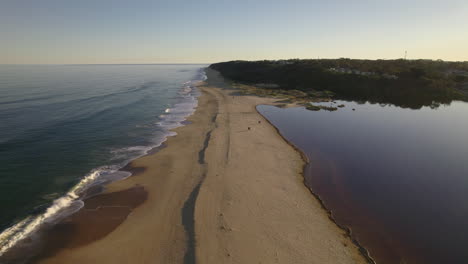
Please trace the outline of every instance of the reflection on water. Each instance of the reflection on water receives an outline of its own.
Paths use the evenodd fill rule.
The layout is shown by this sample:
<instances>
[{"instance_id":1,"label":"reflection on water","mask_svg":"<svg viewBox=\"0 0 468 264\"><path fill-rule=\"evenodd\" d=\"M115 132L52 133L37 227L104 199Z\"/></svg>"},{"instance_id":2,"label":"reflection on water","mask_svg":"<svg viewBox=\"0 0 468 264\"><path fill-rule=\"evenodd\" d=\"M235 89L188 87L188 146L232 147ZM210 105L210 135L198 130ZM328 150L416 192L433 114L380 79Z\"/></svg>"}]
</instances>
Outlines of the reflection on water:
<instances>
[{"instance_id":1,"label":"reflection on water","mask_svg":"<svg viewBox=\"0 0 468 264\"><path fill-rule=\"evenodd\" d=\"M468 257L468 227L466 223L468 212L468 103L456 101L438 108L423 107L419 110L404 109L393 106L385 106L338 101L336 105L343 104L347 106L335 112L315 112L300 108L281 109L271 106L258 106L258 110L276 126L286 138L302 149L311 160L305 171L306 182L332 212L336 221L351 228L355 237L369 250L372 257L379 263L464 263Z\"/></svg>"}]
</instances>

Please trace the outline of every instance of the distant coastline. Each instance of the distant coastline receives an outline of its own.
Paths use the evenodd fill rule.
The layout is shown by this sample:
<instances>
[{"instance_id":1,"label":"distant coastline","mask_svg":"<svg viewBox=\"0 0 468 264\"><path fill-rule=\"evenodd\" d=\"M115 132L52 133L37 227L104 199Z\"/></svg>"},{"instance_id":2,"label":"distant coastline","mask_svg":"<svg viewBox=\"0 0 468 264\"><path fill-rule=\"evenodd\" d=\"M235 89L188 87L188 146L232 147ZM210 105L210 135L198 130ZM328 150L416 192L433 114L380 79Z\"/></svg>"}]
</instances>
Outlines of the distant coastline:
<instances>
[{"instance_id":1,"label":"distant coastline","mask_svg":"<svg viewBox=\"0 0 468 264\"><path fill-rule=\"evenodd\" d=\"M406 108L418 109L424 106L436 107L441 104L447 104L454 100L468 101L468 62L451 62L424 60L367 60L335 59L262 61L235 61L212 64L210 67L218 71L226 78L242 84L252 85L262 89L274 92L288 92L303 101L313 101L318 99L341 99L382 104L391 104Z\"/></svg>"}]
</instances>

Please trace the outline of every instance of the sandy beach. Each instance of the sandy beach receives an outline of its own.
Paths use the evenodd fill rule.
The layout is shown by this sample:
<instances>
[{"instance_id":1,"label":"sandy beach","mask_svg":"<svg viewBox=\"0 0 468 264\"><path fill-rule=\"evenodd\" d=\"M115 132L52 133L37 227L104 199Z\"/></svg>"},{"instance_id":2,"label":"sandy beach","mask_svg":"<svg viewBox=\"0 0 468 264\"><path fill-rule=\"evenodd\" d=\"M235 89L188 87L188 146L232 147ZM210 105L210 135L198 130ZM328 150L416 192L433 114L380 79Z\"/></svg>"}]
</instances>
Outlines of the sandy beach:
<instances>
[{"instance_id":1,"label":"sandy beach","mask_svg":"<svg viewBox=\"0 0 468 264\"><path fill-rule=\"evenodd\" d=\"M305 162L300 153L285 141L274 127L257 112L255 107L260 104L273 104L276 99L253 96L238 96L217 72L207 69L208 81L199 86L201 94L196 112L188 118L189 124L174 130L178 135L169 138L163 147L156 152L133 161L129 166L135 175L122 181L111 183L103 193L85 201L87 206L53 229L67 232L50 232L45 251L34 262L43 264L84 263L318 263L368 263L344 232L330 220L327 213L316 199L304 185L302 173Z\"/></svg>"}]
</instances>

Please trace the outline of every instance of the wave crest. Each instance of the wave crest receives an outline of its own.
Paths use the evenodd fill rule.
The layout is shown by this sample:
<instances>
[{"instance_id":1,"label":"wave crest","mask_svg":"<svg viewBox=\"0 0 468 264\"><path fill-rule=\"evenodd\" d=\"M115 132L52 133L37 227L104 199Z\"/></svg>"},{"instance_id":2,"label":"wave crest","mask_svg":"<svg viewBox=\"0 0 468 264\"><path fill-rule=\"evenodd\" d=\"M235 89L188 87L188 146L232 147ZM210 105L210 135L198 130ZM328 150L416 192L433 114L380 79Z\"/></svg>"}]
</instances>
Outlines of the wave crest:
<instances>
[{"instance_id":1,"label":"wave crest","mask_svg":"<svg viewBox=\"0 0 468 264\"><path fill-rule=\"evenodd\" d=\"M146 155L150 150L161 145L168 137L177 134L169 130L183 125L183 121L194 112L198 102L196 98L199 94L194 84L207 79L205 72L202 68L197 74L194 80L183 83L179 94L181 97L181 102L177 103L172 107L165 110L165 114L160 115L160 120L157 124L166 131L163 136L156 139L155 145L149 146L137 146L111 151L116 155L123 155L131 153L131 158L127 159L125 164L99 167L86 174L77 184L64 195L54 200L48 208L42 214L29 216L0 233L0 257L19 243L39 230L43 224L56 224L62 219L80 210L84 205L83 198L84 194L90 187L124 179L130 176L131 172L120 171L121 168L133 159Z\"/></svg>"}]
</instances>

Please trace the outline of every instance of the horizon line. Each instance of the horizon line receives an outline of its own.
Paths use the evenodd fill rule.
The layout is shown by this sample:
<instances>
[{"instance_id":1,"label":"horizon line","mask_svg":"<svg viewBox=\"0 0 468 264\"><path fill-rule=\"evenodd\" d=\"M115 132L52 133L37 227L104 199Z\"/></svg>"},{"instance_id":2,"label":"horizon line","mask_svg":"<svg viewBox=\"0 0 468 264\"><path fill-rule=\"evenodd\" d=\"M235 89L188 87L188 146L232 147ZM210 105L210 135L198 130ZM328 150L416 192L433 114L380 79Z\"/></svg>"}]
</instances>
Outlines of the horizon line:
<instances>
[{"instance_id":1,"label":"horizon line","mask_svg":"<svg viewBox=\"0 0 468 264\"><path fill-rule=\"evenodd\" d=\"M44 65L59 66L63 66L84 65L92 65L96 66L103 65L208 65L213 63L0 63L0 65Z\"/></svg>"},{"instance_id":2,"label":"horizon line","mask_svg":"<svg viewBox=\"0 0 468 264\"><path fill-rule=\"evenodd\" d=\"M217 63L235 61L271 61L294 60L337 60L341 59L358 60L367 60L371 61L386 60L405 60L410 61L425 60L432 61L455 62L468 62L468 60L451 60L419 58L415 59L395 58L381 58L377 59L359 58L340 57L338 58L299 58L277 59L257 59L253 60L237 59L230 59L222 61L213 62L181 63L176 62L172 63L171 62L165 63L0 63L0 65L7 65L12 66L16 65L18 66L23 65L28 66L26 65L34 66L32 65L40 66L38 65L63 66L76 66L80 65L83 66L90 65L88 66L111 65L173 65L209 65Z\"/></svg>"}]
</instances>

